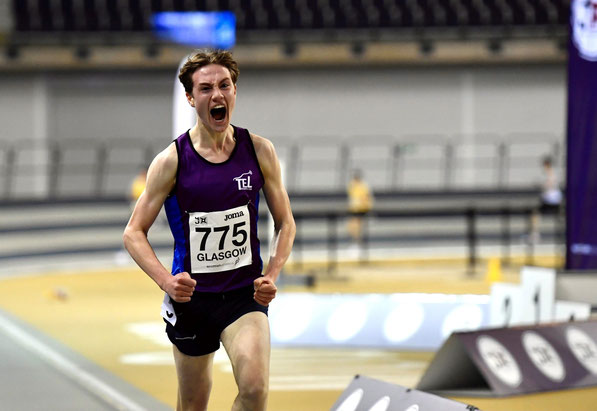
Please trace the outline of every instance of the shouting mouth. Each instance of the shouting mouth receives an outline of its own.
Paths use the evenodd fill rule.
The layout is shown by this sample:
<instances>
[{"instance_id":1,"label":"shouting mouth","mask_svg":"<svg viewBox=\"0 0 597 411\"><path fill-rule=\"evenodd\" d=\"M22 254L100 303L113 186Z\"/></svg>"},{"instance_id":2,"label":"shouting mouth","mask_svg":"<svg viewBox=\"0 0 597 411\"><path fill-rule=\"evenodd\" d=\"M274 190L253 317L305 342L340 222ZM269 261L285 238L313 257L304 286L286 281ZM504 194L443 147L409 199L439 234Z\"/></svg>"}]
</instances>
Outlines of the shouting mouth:
<instances>
[{"instance_id":1,"label":"shouting mouth","mask_svg":"<svg viewBox=\"0 0 597 411\"><path fill-rule=\"evenodd\" d=\"M213 107L210 111L211 116L217 121L220 121L225 119L227 111L225 106L221 105L220 105Z\"/></svg>"}]
</instances>

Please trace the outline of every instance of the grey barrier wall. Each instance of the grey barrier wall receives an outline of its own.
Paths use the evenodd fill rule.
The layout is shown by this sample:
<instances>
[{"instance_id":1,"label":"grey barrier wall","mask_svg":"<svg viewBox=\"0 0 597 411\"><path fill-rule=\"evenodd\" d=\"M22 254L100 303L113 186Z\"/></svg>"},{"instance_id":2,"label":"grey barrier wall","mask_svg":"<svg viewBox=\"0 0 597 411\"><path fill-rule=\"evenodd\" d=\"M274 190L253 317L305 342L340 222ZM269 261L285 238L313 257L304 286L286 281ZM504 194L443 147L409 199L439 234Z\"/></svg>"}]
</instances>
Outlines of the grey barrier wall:
<instances>
[{"instance_id":1,"label":"grey barrier wall","mask_svg":"<svg viewBox=\"0 0 597 411\"><path fill-rule=\"evenodd\" d=\"M547 153L560 158L564 149L558 141L527 136L527 141L521 142L499 140L495 142L467 146L445 143L400 142L396 139L387 139L369 144L360 140L346 139L305 145L305 139L284 140L277 148L283 166L286 184L290 192L343 193L352 168L360 168L374 190L384 192L415 190L439 192L454 190L477 190L538 189L540 184L540 158ZM9 200L21 198L118 197L126 196L133 179L143 168L147 168L155 154L169 143L161 140L124 137L120 139L88 140L78 139L50 141L45 142L31 139L0 143L0 200ZM562 174L561 163L557 169Z\"/></svg>"},{"instance_id":2,"label":"grey barrier wall","mask_svg":"<svg viewBox=\"0 0 597 411\"><path fill-rule=\"evenodd\" d=\"M240 125L246 125L258 134L277 139L315 136L323 139L333 136L379 136L438 135L461 142L468 142L478 135L492 133L552 133L561 137L565 130L566 72L564 65L504 65L468 67L323 68L303 69L241 70L238 86L238 98L234 121ZM172 72L147 70L138 72L106 71L4 73L0 78L0 140L12 140L44 131L49 139L97 138L129 136L170 139L172 91L175 74L174 67Z\"/></svg>"},{"instance_id":3,"label":"grey barrier wall","mask_svg":"<svg viewBox=\"0 0 597 411\"><path fill-rule=\"evenodd\" d=\"M441 189L453 187L506 186L536 184L539 180L539 158L546 154L556 155L561 176L565 123L565 67L561 65L504 65L471 67L400 67L336 68L241 70L234 122L273 140L287 169L290 188L298 190L326 190L344 186L350 169L360 167L375 188L408 188ZM5 181L23 171L32 175L3 192L17 193L16 189L44 197L51 192L55 149L69 147L75 140L78 147L88 145L90 150L104 145L109 160L116 162L119 156L132 163L123 171L108 164L104 170L117 180L113 191L123 190L140 166L146 165L148 154L130 156L126 150L119 154L113 152L124 139L142 152L154 154L171 140L171 113L174 73L152 70L133 72L105 71L5 73L0 78L0 140L3 150L0 159ZM31 152L11 159L10 148L20 141ZM102 147L100 153L90 154L99 165ZM16 170L8 170L20 161L26 162ZM70 185L77 188L75 177ZM71 153L64 156L85 156Z\"/></svg>"}]
</instances>

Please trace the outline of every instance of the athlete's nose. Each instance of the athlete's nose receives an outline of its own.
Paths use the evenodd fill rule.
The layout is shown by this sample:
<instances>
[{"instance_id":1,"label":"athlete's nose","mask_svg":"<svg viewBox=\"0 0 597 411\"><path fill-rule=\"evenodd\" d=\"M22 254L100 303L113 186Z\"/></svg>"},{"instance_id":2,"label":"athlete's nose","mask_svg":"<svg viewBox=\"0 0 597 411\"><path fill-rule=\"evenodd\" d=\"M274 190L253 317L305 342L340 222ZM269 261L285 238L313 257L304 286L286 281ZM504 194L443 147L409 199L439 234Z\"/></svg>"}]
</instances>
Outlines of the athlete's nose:
<instances>
[{"instance_id":1,"label":"athlete's nose","mask_svg":"<svg viewBox=\"0 0 597 411\"><path fill-rule=\"evenodd\" d=\"M214 95L213 93L214 98L223 98L224 96L224 94L221 88L217 87L215 90Z\"/></svg>"}]
</instances>

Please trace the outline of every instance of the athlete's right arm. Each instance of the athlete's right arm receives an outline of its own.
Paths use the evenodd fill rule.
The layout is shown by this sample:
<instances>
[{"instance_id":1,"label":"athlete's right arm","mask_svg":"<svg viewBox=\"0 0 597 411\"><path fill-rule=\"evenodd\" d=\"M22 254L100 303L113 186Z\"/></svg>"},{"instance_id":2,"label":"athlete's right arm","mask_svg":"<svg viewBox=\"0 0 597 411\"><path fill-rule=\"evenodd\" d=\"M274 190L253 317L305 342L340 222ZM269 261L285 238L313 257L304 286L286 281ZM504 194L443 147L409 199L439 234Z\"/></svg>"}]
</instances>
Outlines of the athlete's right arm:
<instances>
[{"instance_id":1,"label":"athlete's right arm","mask_svg":"<svg viewBox=\"0 0 597 411\"><path fill-rule=\"evenodd\" d=\"M141 269L145 272L174 300L178 302L189 302L193 292L196 282L185 272L172 276L159 260L149 242L147 237L147 233L157 217L166 198L175 184L178 159L175 145L173 143L157 155L150 165L147 176L147 181L145 190L139 198L124 232L123 238L124 246Z\"/></svg>"}]
</instances>

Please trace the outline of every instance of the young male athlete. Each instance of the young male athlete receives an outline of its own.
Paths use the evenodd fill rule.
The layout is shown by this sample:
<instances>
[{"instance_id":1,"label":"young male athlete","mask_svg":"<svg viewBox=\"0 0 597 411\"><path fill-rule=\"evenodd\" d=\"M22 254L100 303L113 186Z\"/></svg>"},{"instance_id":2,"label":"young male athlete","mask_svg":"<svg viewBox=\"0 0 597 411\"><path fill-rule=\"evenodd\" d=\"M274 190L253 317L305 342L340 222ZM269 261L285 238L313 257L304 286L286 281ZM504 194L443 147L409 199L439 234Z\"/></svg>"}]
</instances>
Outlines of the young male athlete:
<instances>
[{"instance_id":1,"label":"young male athlete","mask_svg":"<svg viewBox=\"0 0 597 411\"><path fill-rule=\"evenodd\" d=\"M229 123L235 105L239 70L230 52L217 51L198 51L180 69L179 78L185 88L187 101L197 112L197 123L155 157L148 172L146 189L139 199L124 233L124 244L135 261L165 292L162 314L166 322L166 331L172 343L179 385L177 410L206 410L212 383L212 366L214 354L222 342L231 361L238 392L232 410L266 410L269 376L270 339L267 315L268 305L276 295L275 281L290 253L296 230L287 193L281 179L280 165L272 142ZM147 232L161 209L164 204L175 243L173 265L170 273L158 260L147 238ZM264 193L275 227L269 261L263 274L257 235L259 190Z\"/></svg>"}]
</instances>

